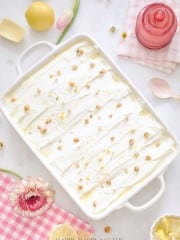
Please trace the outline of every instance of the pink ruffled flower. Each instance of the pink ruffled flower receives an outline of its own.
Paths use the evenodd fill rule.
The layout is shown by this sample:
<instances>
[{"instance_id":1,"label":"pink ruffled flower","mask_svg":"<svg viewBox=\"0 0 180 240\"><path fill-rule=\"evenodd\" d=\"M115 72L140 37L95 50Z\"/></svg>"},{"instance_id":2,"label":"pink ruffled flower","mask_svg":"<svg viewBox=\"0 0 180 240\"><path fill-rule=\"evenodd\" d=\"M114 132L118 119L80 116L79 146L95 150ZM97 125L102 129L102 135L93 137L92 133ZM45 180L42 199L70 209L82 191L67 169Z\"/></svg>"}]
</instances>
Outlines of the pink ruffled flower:
<instances>
[{"instance_id":1,"label":"pink ruffled flower","mask_svg":"<svg viewBox=\"0 0 180 240\"><path fill-rule=\"evenodd\" d=\"M69 11L65 11L58 19L56 25L57 29L63 31L68 25L71 21L73 17L73 11L71 10L67 10Z\"/></svg>"},{"instance_id":2,"label":"pink ruffled flower","mask_svg":"<svg viewBox=\"0 0 180 240\"><path fill-rule=\"evenodd\" d=\"M9 198L13 208L16 213L25 217L32 217L40 215L48 209L52 204L54 200L55 191L49 187L49 183L47 182L43 182L41 178L34 179L28 176L27 180L17 180L13 187L12 188Z\"/></svg>"}]
</instances>

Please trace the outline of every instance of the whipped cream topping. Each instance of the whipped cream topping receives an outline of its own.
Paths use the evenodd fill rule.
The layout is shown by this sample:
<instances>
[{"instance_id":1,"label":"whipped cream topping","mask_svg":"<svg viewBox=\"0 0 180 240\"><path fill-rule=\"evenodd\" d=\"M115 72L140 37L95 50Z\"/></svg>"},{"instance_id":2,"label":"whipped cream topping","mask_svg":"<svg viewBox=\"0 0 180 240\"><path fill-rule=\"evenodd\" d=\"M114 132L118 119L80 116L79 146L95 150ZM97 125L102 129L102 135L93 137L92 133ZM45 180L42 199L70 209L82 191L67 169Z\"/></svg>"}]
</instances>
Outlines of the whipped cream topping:
<instances>
[{"instance_id":1,"label":"whipped cream topping","mask_svg":"<svg viewBox=\"0 0 180 240\"><path fill-rule=\"evenodd\" d=\"M104 211L128 192L133 191L134 187L156 171L159 167L171 158L176 155L176 144L165 128L148 109L146 105L129 85L121 77L99 52L97 48L90 41L84 40L74 44L60 53L44 66L23 81L4 97L4 104L16 126L25 134L31 144L43 157L45 164L52 169L58 178L80 203L86 209L93 214L98 214Z\"/></svg>"}]
</instances>

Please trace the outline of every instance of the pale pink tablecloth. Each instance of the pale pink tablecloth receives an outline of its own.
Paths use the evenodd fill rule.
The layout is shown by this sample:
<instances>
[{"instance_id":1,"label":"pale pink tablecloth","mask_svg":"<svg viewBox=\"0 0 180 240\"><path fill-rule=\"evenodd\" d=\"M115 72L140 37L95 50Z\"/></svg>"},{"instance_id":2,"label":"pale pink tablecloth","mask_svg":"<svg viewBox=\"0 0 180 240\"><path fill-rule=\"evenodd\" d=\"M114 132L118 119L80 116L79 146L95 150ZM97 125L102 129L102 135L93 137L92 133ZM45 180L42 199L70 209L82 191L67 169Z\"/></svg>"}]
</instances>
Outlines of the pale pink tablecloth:
<instances>
[{"instance_id":1,"label":"pale pink tablecloth","mask_svg":"<svg viewBox=\"0 0 180 240\"><path fill-rule=\"evenodd\" d=\"M10 186L16 181L12 177L4 173L0 173L0 240L48 240L48 236L50 231L55 225L63 223L67 223L72 225L76 228L92 233L93 229L89 224L85 222L71 214L53 204L51 208L46 212L42 215L37 217L31 218L22 217L14 213L12 209L9 200L8 193Z\"/></svg>"}]
</instances>

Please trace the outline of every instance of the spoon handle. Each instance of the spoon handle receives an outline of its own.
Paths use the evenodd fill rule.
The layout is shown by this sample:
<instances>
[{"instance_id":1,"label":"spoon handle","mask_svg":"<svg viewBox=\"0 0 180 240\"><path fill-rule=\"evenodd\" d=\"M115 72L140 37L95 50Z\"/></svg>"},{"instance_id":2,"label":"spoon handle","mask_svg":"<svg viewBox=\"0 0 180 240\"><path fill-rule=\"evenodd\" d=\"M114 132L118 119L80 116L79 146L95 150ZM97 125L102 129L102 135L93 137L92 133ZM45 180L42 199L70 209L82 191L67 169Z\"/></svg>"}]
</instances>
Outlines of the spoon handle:
<instances>
[{"instance_id":1,"label":"spoon handle","mask_svg":"<svg viewBox=\"0 0 180 240\"><path fill-rule=\"evenodd\" d=\"M177 100L180 100L180 95L173 95L173 98Z\"/></svg>"}]
</instances>

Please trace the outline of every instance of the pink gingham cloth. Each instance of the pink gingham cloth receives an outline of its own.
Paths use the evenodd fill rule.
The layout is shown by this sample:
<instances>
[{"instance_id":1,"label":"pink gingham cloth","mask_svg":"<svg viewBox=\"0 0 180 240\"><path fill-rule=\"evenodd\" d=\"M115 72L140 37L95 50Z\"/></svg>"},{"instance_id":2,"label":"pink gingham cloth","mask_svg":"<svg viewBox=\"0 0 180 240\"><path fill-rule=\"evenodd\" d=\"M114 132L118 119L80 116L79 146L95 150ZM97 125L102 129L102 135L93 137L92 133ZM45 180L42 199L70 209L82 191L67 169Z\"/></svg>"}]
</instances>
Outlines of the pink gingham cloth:
<instances>
[{"instance_id":1,"label":"pink gingham cloth","mask_svg":"<svg viewBox=\"0 0 180 240\"><path fill-rule=\"evenodd\" d=\"M125 17L124 29L127 33L127 39L121 39L120 44L118 55L120 55L127 59L131 60L137 63L139 63L166 73L170 73L175 70L177 63L180 63L180 0L156 0L158 1L150 0L131 0L130 3L127 15ZM136 18L140 10L146 6L146 5L151 3L155 3L159 2L164 3L170 6L174 11L177 17L178 21L178 27L176 32L170 44L163 48L158 50L151 50L146 48L140 44L136 37L135 30Z\"/></svg>"},{"instance_id":2,"label":"pink gingham cloth","mask_svg":"<svg viewBox=\"0 0 180 240\"><path fill-rule=\"evenodd\" d=\"M0 240L48 240L48 236L51 229L57 224L66 223L70 224L76 228L86 231L93 234L93 228L87 223L83 221L71 214L53 204L51 208L46 212L42 215L37 217L31 218L26 218L15 214L12 209L8 198L9 194L9 187L13 184L15 180L10 176L4 173L0 173Z\"/></svg>"}]
</instances>

